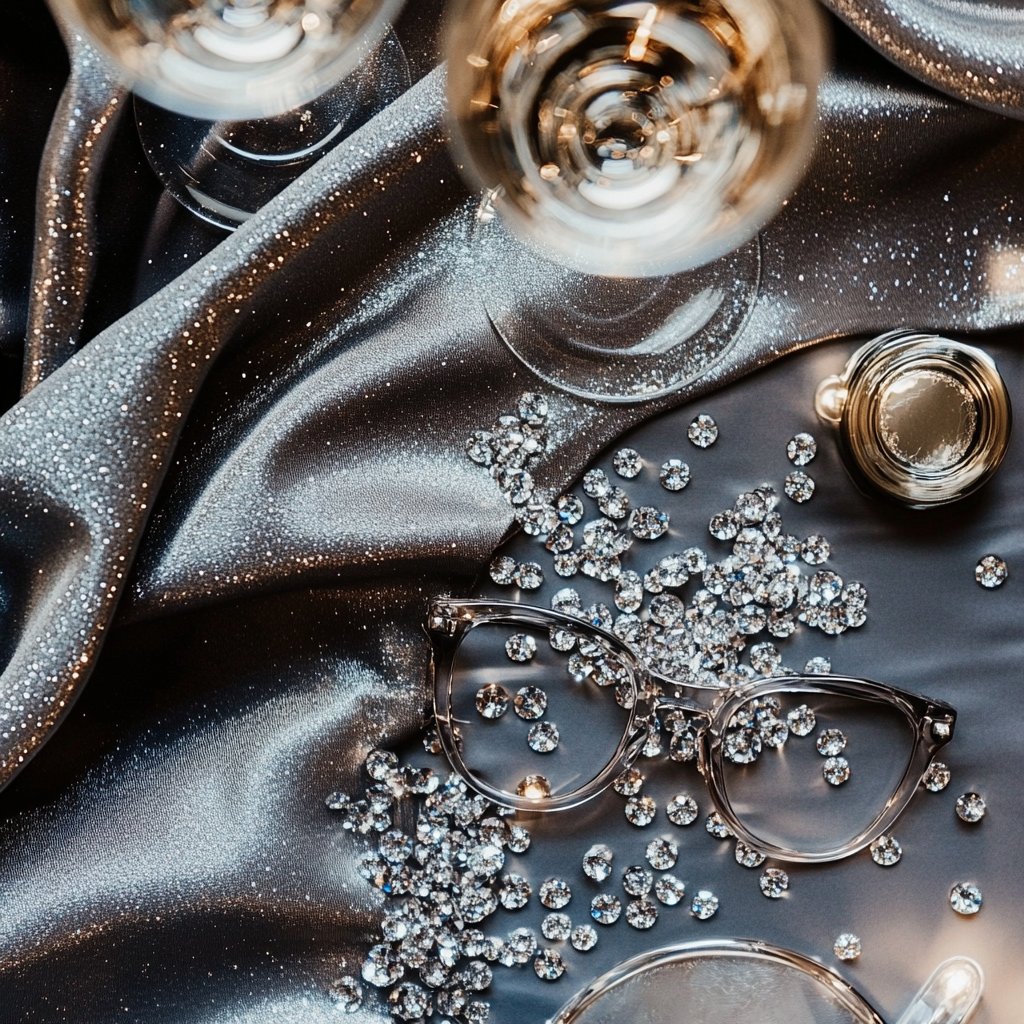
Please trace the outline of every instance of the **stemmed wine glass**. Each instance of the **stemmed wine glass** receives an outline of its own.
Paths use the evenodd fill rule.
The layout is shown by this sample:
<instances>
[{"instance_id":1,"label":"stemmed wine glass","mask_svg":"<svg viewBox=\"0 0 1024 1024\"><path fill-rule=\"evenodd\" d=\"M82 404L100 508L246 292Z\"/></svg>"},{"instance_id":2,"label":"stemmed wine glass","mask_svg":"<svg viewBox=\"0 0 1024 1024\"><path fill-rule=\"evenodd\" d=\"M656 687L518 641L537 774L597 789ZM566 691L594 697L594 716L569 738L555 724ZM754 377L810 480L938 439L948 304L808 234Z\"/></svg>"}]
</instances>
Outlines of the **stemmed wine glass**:
<instances>
[{"instance_id":1,"label":"stemmed wine glass","mask_svg":"<svg viewBox=\"0 0 1024 1024\"><path fill-rule=\"evenodd\" d=\"M823 21L811 0L456 0L448 34L449 92L453 145L470 182L485 189L472 232L479 288L491 320L510 348L545 379L571 392L600 399L632 401L681 388L723 355L755 301L760 271L759 230L780 208L799 178L814 141L817 88L827 47Z\"/></svg>"}]
</instances>

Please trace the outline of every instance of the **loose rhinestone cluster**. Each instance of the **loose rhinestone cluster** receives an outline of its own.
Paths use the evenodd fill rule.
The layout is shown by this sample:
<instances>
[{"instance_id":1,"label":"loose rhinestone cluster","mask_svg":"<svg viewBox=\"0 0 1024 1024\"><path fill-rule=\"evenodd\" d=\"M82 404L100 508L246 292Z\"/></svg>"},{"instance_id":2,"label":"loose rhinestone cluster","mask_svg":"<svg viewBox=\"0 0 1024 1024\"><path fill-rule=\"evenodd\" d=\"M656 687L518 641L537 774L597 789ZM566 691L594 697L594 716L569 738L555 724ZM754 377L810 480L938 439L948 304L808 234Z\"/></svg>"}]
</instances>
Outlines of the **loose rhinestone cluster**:
<instances>
[{"instance_id":1,"label":"loose rhinestone cluster","mask_svg":"<svg viewBox=\"0 0 1024 1024\"><path fill-rule=\"evenodd\" d=\"M547 433L544 425L548 410L547 398L534 393L524 393L520 398L517 414L500 416L490 430L475 430L466 443L465 450L470 459L488 469L509 502L516 506L526 504L533 494L534 482L529 468L546 449Z\"/></svg>"},{"instance_id":2,"label":"loose rhinestone cluster","mask_svg":"<svg viewBox=\"0 0 1024 1024\"><path fill-rule=\"evenodd\" d=\"M983 588L992 589L1000 586L1005 582L1009 575L1007 566L1004 560L994 555L987 555L981 559L975 569L975 579Z\"/></svg>"}]
</instances>

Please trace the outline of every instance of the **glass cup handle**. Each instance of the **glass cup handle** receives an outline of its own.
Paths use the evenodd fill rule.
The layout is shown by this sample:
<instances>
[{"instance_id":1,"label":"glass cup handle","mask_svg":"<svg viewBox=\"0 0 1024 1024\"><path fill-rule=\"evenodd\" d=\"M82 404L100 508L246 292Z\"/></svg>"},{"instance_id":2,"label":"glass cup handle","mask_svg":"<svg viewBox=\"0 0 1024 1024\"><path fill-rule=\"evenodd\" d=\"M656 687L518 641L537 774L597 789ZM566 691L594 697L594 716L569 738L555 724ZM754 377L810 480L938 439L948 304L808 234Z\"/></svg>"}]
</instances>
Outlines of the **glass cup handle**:
<instances>
[{"instance_id":1,"label":"glass cup handle","mask_svg":"<svg viewBox=\"0 0 1024 1024\"><path fill-rule=\"evenodd\" d=\"M984 984L984 976L980 965L967 957L954 957L940 964L917 994L911 1004L898 1020L896 1024L960 1024L969 1017L980 1000Z\"/></svg>"}]
</instances>

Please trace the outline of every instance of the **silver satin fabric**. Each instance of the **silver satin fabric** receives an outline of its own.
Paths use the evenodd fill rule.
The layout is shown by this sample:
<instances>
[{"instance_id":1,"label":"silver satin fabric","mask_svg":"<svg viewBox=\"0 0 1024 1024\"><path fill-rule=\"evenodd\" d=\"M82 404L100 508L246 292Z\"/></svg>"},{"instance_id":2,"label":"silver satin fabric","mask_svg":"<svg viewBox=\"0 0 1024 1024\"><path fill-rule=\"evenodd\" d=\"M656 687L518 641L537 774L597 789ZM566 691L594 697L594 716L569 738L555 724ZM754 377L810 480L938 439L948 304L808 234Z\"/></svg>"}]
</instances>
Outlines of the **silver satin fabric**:
<instances>
[{"instance_id":1,"label":"silver satin fabric","mask_svg":"<svg viewBox=\"0 0 1024 1024\"><path fill-rule=\"evenodd\" d=\"M478 268L466 243L473 206L445 149L441 71L435 71L193 267L94 339L0 419L0 534L3 538L7 666L0 680L0 753L5 821L0 836L0 1006L13 1020L336 1020L323 990L371 945L382 902L354 872L363 845L342 834L321 800L330 789L358 790L360 760L373 745L415 744L424 720L426 652L419 625L428 596L442 590L466 594L513 521L492 481L461 452L469 430L487 426L528 387L549 393L551 450L535 473L547 494L567 486L605 446L643 420L634 443L676 446L697 407L717 415L724 437L703 462L717 503L784 471L783 443L797 429L813 429L825 450L813 467L821 491L798 516L818 525L872 591L871 627L837 643L836 667L951 699L961 711L950 792L919 797L898 833L907 853L900 867L884 873L869 860L793 872L792 898L779 908L705 835L687 836L687 878L720 892L724 910L706 926L679 913L645 937L620 924L556 986L500 968L491 998L494 1021L542 1020L591 977L652 940L747 934L823 956L840 930L858 931L867 949L854 977L892 1019L942 954L974 953L990 975L982 1022L1016 1021L1013 964L1020 959L1023 889L1008 870L1022 839L1015 817L1015 765L1022 748L1012 718L1023 636L1015 581L991 595L973 584L973 562L990 549L1019 564L1023 537L1015 510L1024 474L1016 440L996 481L975 500L928 517L885 509L854 492L809 410L813 385L852 350L847 341L777 361L812 342L906 326L978 333L1016 327L1022 319L1024 241L1014 205L1024 140L1020 123L939 97L895 72L843 69L821 91L822 142L803 186L763 235L759 299L725 361L691 388L651 405L601 406L550 392L508 353L473 295ZM638 845L616 802L581 811L578 836L538 825L528 873L539 882L599 838ZM964 871L981 885L988 902L976 922L956 920L944 901ZM952 819L952 796L974 787L993 808L981 828L970 832ZM1021 392L1020 351L1000 335L991 344L1015 399ZM387 1018L372 997L355 1021ZM539 924L532 910L494 927Z\"/></svg>"}]
</instances>

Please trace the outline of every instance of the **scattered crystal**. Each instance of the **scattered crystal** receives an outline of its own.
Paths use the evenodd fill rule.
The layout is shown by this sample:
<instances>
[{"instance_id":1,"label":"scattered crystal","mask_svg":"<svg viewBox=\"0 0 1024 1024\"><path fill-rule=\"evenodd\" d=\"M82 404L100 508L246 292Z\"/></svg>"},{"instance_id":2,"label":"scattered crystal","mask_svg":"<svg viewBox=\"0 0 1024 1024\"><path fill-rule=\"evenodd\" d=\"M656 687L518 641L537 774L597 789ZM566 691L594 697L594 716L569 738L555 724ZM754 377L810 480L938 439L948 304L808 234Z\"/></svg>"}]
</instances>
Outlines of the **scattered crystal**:
<instances>
[{"instance_id":1,"label":"scattered crystal","mask_svg":"<svg viewBox=\"0 0 1024 1024\"><path fill-rule=\"evenodd\" d=\"M687 435L690 441L699 448L707 448L714 443L718 436L718 428L713 418L706 414L700 414L691 423L688 428Z\"/></svg>"},{"instance_id":2,"label":"scattered crystal","mask_svg":"<svg viewBox=\"0 0 1024 1024\"><path fill-rule=\"evenodd\" d=\"M486 1024L489 1019L490 1007L488 1003L483 1001L470 1001L462 1012L467 1024Z\"/></svg>"},{"instance_id":3,"label":"scattered crystal","mask_svg":"<svg viewBox=\"0 0 1024 1024\"><path fill-rule=\"evenodd\" d=\"M616 778L613 783L614 790L621 795L626 796L633 796L639 793L644 781L644 776L638 769L630 767L624 770Z\"/></svg>"},{"instance_id":4,"label":"scattered crystal","mask_svg":"<svg viewBox=\"0 0 1024 1024\"><path fill-rule=\"evenodd\" d=\"M622 572L616 581L615 588L615 603L617 608L624 612L634 612L641 607L643 600L643 587L641 579L638 574L630 570Z\"/></svg>"},{"instance_id":5,"label":"scattered crystal","mask_svg":"<svg viewBox=\"0 0 1024 1024\"><path fill-rule=\"evenodd\" d=\"M825 779L830 785L839 786L848 780L850 776L850 769L848 761L844 757L838 756L826 758L823 768L823 775Z\"/></svg>"},{"instance_id":6,"label":"scattered crystal","mask_svg":"<svg viewBox=\"0 0 1024 1024\"><path fill-rule=\"evenodd\" d=\"M514 468L507 466L502 466L497 471L495 478L507 501L514 505L522 505L528 502L533 493L534 483L532 476L527 470Z\"/></svg>"},{"instance_id":7,"label":"scattered crystal","mask_svg":"<svg viewBox=\"0 0 1024 1024\"><path fill-rule=\"evenodd\" d=\"M529 928L519 928L510 933L506 944L506 948L511 957L513 963L524 964L533 956L537 949L537 940L535 935Z\"/></svg>"},{"instance_id":8,"label":"scattered crystal","mask_svg":"<svg viewBox=\"0 0 1024 1024\"><path fill-rule=\"evenodd\" d=\"M548 798L551 794L550 784L544 776L537 774L532 774L525 777L517 786L517 795L529 799L536 800Z\"/></svg>"},{"instance_id":9,"label":"scattered crystal","mask_svg":"<svg viewBox=\"0 0 1024 1024\"><path fill-rule=\"evenodd\" d=\"M600 924L611 925L617 921L621 912L621 904L618 898L610 894L601 894L594 897L591 903L591 917Z\"/></svg>"},{"instance_id":10,"label":"scattered crystal","mask_svg":"<svg viewBox=\"0 0 1024 1024\"><path fill-rule=\"evenodd\" d=\"M680 762L692 761L696 759L698 750L697 733L690 729L673 732L671 737L669 755L671 759Z\"/></svg>"},{"instance_id":11,"label":"scattered crystal","mask_svg":"<svg viewBox=\"0 0 1024 1024\"><path fill-rule=\"evenodd\" d=\"M898 841L893 836L882 835L870 844L870 853L874 862L882 866L892 866L900 861L902 854L902 848Z\"/></svg>"},{"instance_id":12,"label":"scattered crystal","mask_svg":"<svg viewBox=\"0 0 1024 1024\"><path fill-rule=\"evenodd\" d=\"M572 927L570 917L563 913L549 913L542 919L541 930L543 936L550 941L564 941L570 938Z\"/></svg>"},{"instance_id":13,"label":"scattered crystal","mask_svg":"<svg viewBox=\"0 0 1024 1024\"><path fill-rule=\"evenodd\" d=\"M631 824L641 827L649 825L654 819L656 812L656 802L649 796L642 796L638 795L628 798L625 808L625 816Z\"/></svg>"},{"instance_id":14,"label":"scattered crystal","mask_svg":"<svg viewBox=\"0 0 1024 1024\"><path fill-rule=\"evenodd\" d=\"M843 933L836 938L833 949L835 955L839 960L848 962L856 960L860 956L862 951L861 940L855 935L851 933Z\"/></svg>"},{"instance_id":15,"label":"scattered crystal","mask_svg":"<svg viewBox=\"0 0 1024 1024\"><path fill-rule=\"evenodd\" d=\"M665 874L658 878L654 888L655 895L660 902L668 906L677 905L685 896L685 884L672 874Z\"/></svg>"},{"instance_id":16,"label":"scattered crystal","mask_svg":"<svg viewBox=\"0 0 1024 1024\"><path fill-rule=\"evenodd\" d=\"M470 459L480 465L487 467L491 466L494 457L494 453L491 443L494 437L490 432L479 430L472 433L465 445L465 450Z\"/></svg>"},{"instance_id":17,"label":"scattered crystal","mask_svg":"<svg viewBox=\"0 0 1024 1024\"><path fill-rule=\"evenodd\" d=\"M579 561L576 552L563 552L555 555L553 562L553 566L557 574L564 578L569 578L575 575L579 568Z\"/></svg>"},{"instance_id":18,"label":"scattered crystal","mask_svg":"<svg viewBox=\"0 0 1024 1024\"><path fill-rule=\"evenodd\" d=\"M822 731L816 739L816 749L822 755L827 757L840 754L845 748L847 744L847 739L840 729L831 728Z\"/></svg>"},{"instance_id":19,"label":"scattered crystal","mask_svg":"<svg viewBox=\"0 0 1024 1024\"><path fill-rule=\"evenodd\" d=\"M439 988L445 985L450 977L451 971L439 958L431 957L426 960L420 968L420 979L430 988Z\"/></svg>"},{"instance_id":20,"label":"scattered crystal","mask_svg":"<svg viewBox=\"0 0 1024 1024\"><path fill-rule=\"evenodd\" d=\"M750 847L742 841L738 840L735 849L735 859L737 863L746 868L756 868L762 865L766 859L764 854Z\"/></svg>"},{"instance_id":21,"label":"scattered crystal","mask_svg":"<svg viewBox=\"0 0 1024 1024\"><path fill-rule=\"evenodd\" d=\"M413 853L414 845L412 839L400 831L394 829L382 835L379 844L380 855L390 864L400 864L407 860Z\"/></svg>"},{"instance_id":22,"label":"scattered crystal","mask_svg":"<svg viewBox=\"0 0 1024 1024\"><path fill-rule=\"evenodd\" d=\"M584 474L582 486L585 494L594 499L600 498L608 493L611 488L610 481L602 469L591 469Z\"/></svg>"},{"instance_id":23,"label":"scattered crystal","mask_svg":"<svg viewBox=\"0 0 1024 1024\"><path fill-rule=\"evenodd\" d=\"M399 764L399 759L394 753L374 748L367 756L365 762L366 769L371 778L377 781L384 781L389 773L397 768Z\"/></svg>"},{"instance_id":24,"label":"scattered crystal","mask_svg":"<svg viewBox=\"0 0 1024 1024\"><path fill-rule=\"evenodd\" d=\"M517 692L513 701L515 713L524 720L532 720L539 719L544 713L547 707L547 697L545 692L537 686L529 685L522 688Z\"/></svg>"},{"instance_id":25,"label":"scattered crystal","mask_svg":"<svg viewBox=\"0 0 1024 1024\"><path fill-rule=\"evenodd\" d=\"M557 526L559 521L555 509L550 504L542 503L531 503L516 511L516 517L523 527L524 532L530 536L537 536L547 534Z\"/></svg>"},{"instance_id":26,"label":"scattered crystal","mask_svg":"<svg viewBox=\"0 0 1024 1024\"><path fill-rule=\"evenodd\" d=\"M332 983L328 988L327 994L340 1012L354 1013L362 1006L363 992L362 987L354 977L347 975Z\"/></svg>"},{"instance_id":27,"label":"scattered crystal","mask_svg":"<svg viewBox=\"0 0 1024 1024\"><path fill-rule=\"evenodd\" d=\"M623 873L623 888L628 895L637 897L646 896L650 891L654 881L652 873L641 865L633 865L625 869Z\"/></svg>"},{"instance_id":28,"label":"scattered crystal","mask_svg":"<svg viewBox=\"0 0 1024 1024\"><path fill-rule=\"evenodd\" d=\"M371 948L362 965L361 972L363 980L377 987L386 987L395 983L404 975L404 967L399 958L398 953L386 944L378 944Z\"/></svg>"},{"instance_id":29,"label":"scattered crystal","mask_svg":"<svg viewBox=\"0 0 1024 1024\"><path fill-rule=\"evenodd\" d=\"M576 636L572 631L555 627L551 627L550 632L550 644L553 649L562 652L567 652L573 649L576 644Z\"/></svg>"},{"instance_id":30,"label":"scattered crystal","mask_svg":"<svg viewBox=\"0 0 1024 1024\"><path fill-rule=\"evenodd\" d=\"M681 826L691 825L699 815L698 805L689 795L679 794L670 801L666 809L667 816L672 823Z\"/></svg>"},{"instance_id":31,"label":"scattered crystal","mask_svg":"<svg viewBox=\"0 0 1024 1024\"><path fill-rule=\"evenodd\" d=\"M766 676L771 676L781 664L782 657L775 645L769 642L764 642L752 646L750 650L750 662L753 669L760 674Z\"/></svg>"},{"instance_id":32,"label":"scattered crystal","mask_svg":"<svg viewBox=\"0 0 1024 1024\"><path fill-rule=\"evenodd\" d=\"M723 755L729 760L737 764L748 764L754 762L761 753L762 741L758 732L752 728L731 729L726 735L723 744Z\"/></svg>"},{"instance_id":33,"label":"scattered crystal","mask_svg":"<svg viewBox=\"0 0 1024 1024\"><path fill-rule=\"evenodd\" d=\"M671 869L676 865L679 853L678 846L672 839L658 838L648 843L645 853L646 859L655 870L664 871Z\"/></svg>"},{"instance_id":34,"label":"scattered crystal","mask_svg":"<svg viewBox=\"0 0 1024 1024\"><path fill-rule=\"evenodd\" d=\"M660 483L666 490L674 492L684 489L690 481L690 470L686 463L678 459L670 459L660 466L659 477Z\"/></svg>"},{"instance_id":35,"label":"scattered crystal","mask_svg":"<svg viewBox=\"0 0 1024 1024\"><path fill-rule=\"evenodd\" d=\"M604 882L611 876L612 870L613 852L609 847L603 844L596 844L590 847L584 856L582 864L584 873L590 878L598 882Z\"/></svg>"},{"instance_id":36,"label":"scattered crystal","mask_svg":"<svg viewBox=\"0 0 1024 1024\"><path fill-rule=\"evenodd\" d=\"M474 874L481 877L489 877L494 875L503 867L505 857L501 847L491 844L483 844L473 849L468 858L467 865Z\"/></svg>"},{"instance_id":37,"label":"scattered crystal","mask_svg":"<svg viewBox=\"0 0 1024 1024\"><path fill-rule=\"evenodd\" d=\"M625 518L630 508L630 502L627 494L620 488L616 486L611 488L608 493L598 498L598 507L603 515L616 520Z\"/></svg>"},{"instance_id":38,"label":"scattered crystal","mask_svg":"<svg viewBox=\"0 0 1024 1024\"><path fill-rule=\"evenodd\" d=\"M568 553L573 547L575 543L575 536L571 526L564 522L560 522L549 532L544 543L547 550L556 553Z\"/></svg>"},{"instance_id":39,"label":"scattered crystal","mask_svg":"<svg viewBox=\"0 0 1024 1024\"><path fill-rule=\"evenodd\" d=\"M949 783L951 779L951 773L949 768L944 763L937 761L932 761L926 770L922 778L922 785L931 792L938 792L944 789Z\"/></svg>"},{"instance_id":40,"label":"scattered crystal","mask_svg":"<svg viewBox=\"0 0 1024 1024\"><path fill-rule=\"evenodd\" d=\"M597 943L598 937L596 929L594 929L592 925L584 924L576 927L572 932L571 937L571 943L574 949L580 952L586 952L594 948Z\"/></svg>"},{"instance_id":41,"label":"scattered crystal","mask_svg":"<svg viewBox=\"0 0 1024 1024\"><path fill-rule=\"evenodd\" d=\"M633 511L629 519L629 527L634 536L643 540L652 540L662 536L668 530L670 515L650 506L643 506Z\"/></svg>"},{"instance_id":42,"label":"scattered crystal","mask_svg":"<svg viewBox=\"0 0 1024 1024\"><path fill-rule=\"evenodd\" d=\"M548 411L548 402L544 396L533 392L526 392L521 395L518 405L518 414L520 419L531 425L540 425L546 418Z\"/></svg>"},{"instance_id":43,"label":"scattered crystal","mask_svg":"<svg viewBox=\"0 0 1024 1024\"><path fill-rule=\"evenodd\" d=\"M639 930L646 930L652 927L657 921L658 913L657 905L645 897L631 901L626 908L626 920L629 925Z\"/></svg>"},{"instance_id":44,"label":"scattered crystal","mask_svg":"<svg viewBox=\"0 0 1024 1024\"><path fill-rule=\"evenodd\" d=\"M719 899L710 890L700 890L694 896L691 903L691 914L701 920L706 920L712 917L716 913L719 908Z\"/></svg>"},{"instance_id":45,"label":"scattered crystal","mask_svg":"<svg viewBox=\"0 0 1024 1024\"><path fill-rule=\"evenodd\" d=\"M967 916L975 914L980 910L982 903L982 895L980 890L977 886L966 883L957 883L950 892L950 904L953 910L959 914Z\"/></svg>"},{"instance_id":46,"label":"scattered crystal","mask_svg":"<svg viewBox=\"0 0 1024 1024\"><path fill-rule=\"evenodd\" d=\"M784 491L787 496L797 503L806 503L812 496L815 489L814 480L807 474L797 469L786 477Z\"/></svg>"},{"instance_id":47,"label":"scattered crystal","mask_svg":"<svg viewBox=\"0 0 1024 1024\"><path fill-rule=\"evenodd\" d=\"M982 797L978 793L969 792L958 797L955 804L957 816L966 823L977 823L985 816L986 806Z\"/></svg>"},{"instance_id":48,"label":"scattered crystal","mask_svg":"<svg viewBox=\"0 0 1024 1024\"><path fill-rule=\"evenodd\" d=\"M799 737L804 737L810 734L816 728L816 717L814 712L807 704L802 704L788 712L787 721L790 733Z\"/></svg>"},{"instance_id":49,"label":"scattered crystal","mask_svg":"<svg viewBox=\"0 0 1024 1024\"><path fill-rule=\"evenodd\" d=\"M735 538L740 530L740 517L730 510L726 510L713 516L709 523L709 531L715 538L723 541Z\"/></svg>"},{"instance_id":50,"label":"scattered crystal","mask_svg":"<svg viewBox=\"0 0 1024 1024\"><path fill-rule=\"evenodd\" d=\"M787 456L791 462L798 466L805 466L815 458L817 447L814 437L808 433L802 432L797 434L787 443Z\"/></svg>"},{"instance_id":51,"label":"scattered crystal","mask_svg":"<svg viewBox=\"0 0 1024 1024\"><path fill-rule=\"evenodd\" d=\"M528 744L532 750L538 753L549 753L555 750L559 743L559 733L556 725L548 721L542 721L532 725L528 733Z\"/></svg>"},{"instance_id":52,"label":"scattered crystal","mask_svg":"<svg viewBox=\"0 0 1024 1024\"><path fill-rule=\"evenodd\" d=\"M429 994L423 987L411 982L403 982L392 990L388 997L391 1015L399 1019L411 1021L420 1019L429 1014L431 1006L431 999Z\"/></svg>"},{"instance_id":53,"label":"scattered crystal","mask_svg":"<svg viewBox=\"0 0 1024 1024\"><path fill-rule=\"evenodd\" d=\"M456 1016L465 1010L468 1000L465 990L455 987L440 990L436 994L436 1005L438 1013L450 1017Z\"/></svg>"},{"instance_id":54,"label":"scattered crystal","mask_svg":"<svg viewBox=\"0 0 1024 1024\"><path fill-rule=\"evenodd\" d=\"M734 510L744 524L751 525L762 523L769 511L769 505L765 494L755 491L740 494L734 504Z\"/></svg>"},{"instance_id":55,"label":"scattered crystal","mask_svg":"<svg viewBox=\"0 0 1024 1024\"><path fill-rule=\"evenodd\" d=\"M734 835L717 811L707 817L705 825L708 833L717 839L723 839L734 838Z\"/></svg>"},{"instance_id":56,"label":"scattered crystal","mask_svg":"<svg viewBox=\"0 0 1024 1024\"><path fill-rule=\"evenodd\" d=\"M987 589L991 589L1001 586L1008 577L1008 569L1005 561L997 556L988 554L981 559L975 569L975 579L979 584Z\"/></svg>"},{"instance_id":57,"label":"scattered crystal","mask_svg":"<svg viewBox=\"0 0 1024 1024\"><path fill-rule=\"evenodd\" d=\"M789 886L789 878L785 871L775 868L770 868L765 870L759 879L759 885L762 892L766 897L773 899L780 899Z\"/></svg>"},{"instance_id":58,"label":"scattered crystal","mask_svg":"<svg viewBox=\"0 0 1024 1024\"><path fill-rule=\"evenodd\" d=\"M532 636L520 633L510 636L505 644L506 653L511 660L518 662L524 662L532 659L536 652L537 646Z\"/></svg>"},{"instance_id":59,"label":"scattered crystal","mask_svg":"<svg viewBox=\"0 0 1024 1024\"><path fill-rule=\"evenodd\" d=\"M507 845L510 852L517 853L524 853L529 847L531 842L531 838L530 834L526 828L520 824L512 823L508 827L508 832Z\"/></svg>"},{"instance_id":60,"label":"scattered crystal","mask_svg":"<svg viewBox=\"0 0 1024 1024\"><path fill-rule=\"evenodd\" d=\"M524 877L514 872L503 876L501 882L501 886L498 892L498 899L504 909L513 910L520 909L527 905L532 890L528 880Z\"/></svg>"},{"instance_id":61,"label":"scattered crystal","mask_svg":"<svg viewBox=\"0 0 1024 1024\"><path fill-rule=\"evenodd\" d=\"M350 797L342 792L336 791L329 794L325 799L326 806L331 810L340 810L350 803Z\"/></svg>"},{"instance_id":62,"label":"scattered crystal","mask_svg":"<svg viewBox=\"0 0 1024 1024\"><path fill-rule=\"evenodd\" d=\"M816 675L824 675L831 673L831 662L827 657L817 656L808 660L804 669L805 674Z\"/></svg>"},{"instance_id":63,"label":"scattered crystal","mask_svg":"<svg viewBox=\"0 0 1024 1024\"><path fill-rule=\"evenodd\" d=\"M561 879L551 878L542 883L539 890L539 900L546 907L553 910L563 909L571 900L571 890L568 884Z\"/></svg>"},{"instance_id":64,"label":"scattered crystal","mask_svg":"<svg viewBox=\"0 0 1024 1024\"><path fill-rule=\"evenodd\" d=\"M788 739L789 729L786 721L772 717L760 722L758 728L760 737L765 746L774 749L781 749Z\"/></svg>"},{"instance_id":65,"label":"scattered crystal","mask_svg":"<svg viewBox=\"0 0 1024 1024\"><path fill-rule=\"evenodd\" d=\"M509 704L508 692L503 687L496 683L490 683L480 689L475 696L476 707L480 715L488 719L496 719L500 717L507 711Z\"/></svg>"},{"instance_id":66,"label":"scattered crystal","mask_svg":"<svg viewBox=\"0 0 1024 1024\"><path fill-rule=\"evenodd\" d=\"M580 522L584 515L585 509L582 501L576 494L565 494L558 498L555 504L556 511L562 522L571 526Z\"/></svg>"},{"instance_id":67,"label":"scattered crystal","mask_svg":"<svg viewBox=\"0 0 1024 1024\"><path fill-rule=\"evenodd\" d=\"M491 578L496 584L503 585L512 585L515 581L517 564L515 560L509 556L498 556L491 561L489 569Z\"/></svg>"},{"instance_id":68,"label":"scattered crystal","mask_svg":"<svg viewBox=\"0 0 1024 1024\"><path fill-rule=\"evenodd\" d=\"M634 449L626 447L619 450L613 455L613 468L618 475L628 479L637 477L642 469L642 460L639 454Z\"/></svg>"},{"instance_id":69,"label":"scattered crystal","mask_svg":"<svg viewBox=\"0 0 1024 1024\"><path fill-rule=\"evenodd\" d=\"M559 952L552 948L547 948L538 952L533 962L534 970L538 977L547 981L555 981L564 974L566 966Z\"/></svg>"},{"instance_id":70,"label":"scattered crystal","mask_svg":"<svg viewBox=\"0 0 1024 1024\"><path fill-rule=\"evenodd\" d=\"M827 540L819 535L812 535L803 541L800 548L800 555L807 564L816 565L826 562L831 554L831 549Z\"/></svg>"}]
</instances>

